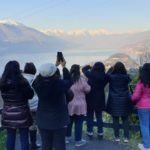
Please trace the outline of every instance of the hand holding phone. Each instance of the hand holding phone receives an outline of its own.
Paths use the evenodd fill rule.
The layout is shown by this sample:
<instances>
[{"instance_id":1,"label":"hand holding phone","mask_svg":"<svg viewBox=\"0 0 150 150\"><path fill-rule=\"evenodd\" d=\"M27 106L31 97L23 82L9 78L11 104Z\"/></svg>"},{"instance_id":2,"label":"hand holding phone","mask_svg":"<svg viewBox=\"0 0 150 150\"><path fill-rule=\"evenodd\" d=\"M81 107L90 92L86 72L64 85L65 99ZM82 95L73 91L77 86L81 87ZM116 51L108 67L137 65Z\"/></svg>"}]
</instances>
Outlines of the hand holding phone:
<instances>
[{"instance_id":1,"label":"hand holding phone","mask_svg":"<svg viewBox=\"0 0 150 150\"><path fill-rule=\"evenodd\" d=\"M63 62L64 60L63 53L61 52L57 52L57 61L59 62Z\"/></svg>"}]
</instances>

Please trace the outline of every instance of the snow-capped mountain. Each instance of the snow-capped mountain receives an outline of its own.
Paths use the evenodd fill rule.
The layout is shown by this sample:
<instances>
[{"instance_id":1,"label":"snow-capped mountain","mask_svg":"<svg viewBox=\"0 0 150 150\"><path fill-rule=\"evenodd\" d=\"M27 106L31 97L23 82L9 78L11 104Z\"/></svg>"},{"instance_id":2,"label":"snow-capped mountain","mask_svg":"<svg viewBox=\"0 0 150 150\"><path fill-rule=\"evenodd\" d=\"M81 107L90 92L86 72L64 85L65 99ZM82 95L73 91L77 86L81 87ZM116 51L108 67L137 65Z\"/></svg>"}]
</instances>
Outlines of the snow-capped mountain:
<instances>
[{"instance_id":1,"label":"snow-capped mountain","mask_svg":"<svg viewBox=\"0 0 150 150\"><path fill-rule=\"evenodd\" d=\"M28 53L57 51L61 49L86 50L84 51L89 50L89 51L93 50L110 49L115 49L120 50L128 54L128 53L133 54L139 53L142 51L143 47L149 47L150 49L150 31L139 32L127 33L116 33L110 32L106 30L92 30L86 31L88 30L74 31L69 31L67 32L63 30L51 30L39 31L35 29L26 26L13 20L0 20L0 54L17 53L21 53L26 52Z\"/></svg>"},{"instance_id":2,"label":"snow-capped mountain","mask_svg":"<svg viewBox=\"0 0 150 150\"><path fill-rule=\"evenodd\" d=\"M0 20L0 24L6 24L13 25L17 26L22 25L22 24L14 20L13 20L7 19L9 20Z\"/></svg>"},{"instance_id":3,"label":"snow-capped mountain","mask_svg":"<svg viewBox=\"0 0 150 150\"><path fill-rule=\"evenodd\" d=\"M0 52L1 54L5 54L9 52L13 53L20 52L20 53L27 52L41 52L54 51L59 49L65 46L64 42L60 39L52 36L48 36L41 32L32 28L26 26L22 24L12 20L1 20L0 23Z\"/></svg>"},{"instance_id":4,"label":"snow-capped mountain","mask_svg":"<svg viewBox=\"0 0 150 150\"><path fill-rule=\"evenodd\" d=\"M45 29L40 31L48 35L52 35L57 37L61 37L60 36L64 39L75 45L77 48L82 49L90 50L91 49L117 49L121 50L126 53L133 52L132 54L136 54L140 53L143 49L143 47L146 47L150 48L150 31L144 31L124 32L110 32L106 30L99 30L101 29L93 30L76 30L72 31L56 30Z\"/></svg>"}]
</instances>

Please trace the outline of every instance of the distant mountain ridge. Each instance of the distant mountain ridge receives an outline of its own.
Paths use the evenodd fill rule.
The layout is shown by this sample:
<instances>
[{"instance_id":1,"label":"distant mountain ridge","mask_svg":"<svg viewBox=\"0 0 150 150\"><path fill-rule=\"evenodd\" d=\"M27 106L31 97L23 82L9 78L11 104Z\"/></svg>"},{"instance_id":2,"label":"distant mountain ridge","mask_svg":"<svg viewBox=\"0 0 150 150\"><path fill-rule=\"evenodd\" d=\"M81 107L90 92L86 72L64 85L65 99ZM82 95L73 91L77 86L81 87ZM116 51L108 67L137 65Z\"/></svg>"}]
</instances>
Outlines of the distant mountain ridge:
<instances>
[{"instance_id":1,"label":"distant mountain ridge","mask_svg":"<svg viewBox=\"0 0 150 150\"><path fill-rule=\"evenodd\" d=\"M136 62L135 60L134 60L128 55L124 53L118 53L114 54L109 57L103 61L104 65L105 65L106 69L107 70L117 62L122 62L125 66L127 70L133 69L134 68L135 69L139 67L139 66ZM87 65L93 66L95 63L96 62L92 62Z\"/></svg>"},{"instance_id":2,"label":"distant mountain ridge","mask_svg":"<svg viewBox=\"0 0 150 150\"><path fill-rule=\"evenodd\" d=\"M134 68L138 68L138 64L128 55L123 53L119 53L115 54L111 56L104 61L106 67L108 68L112 66L117 62L119 61L123 63L124 63L124 64L127 69Z\"/></svg>"},{"instance_id":3,"label":"distant mountain ridge","mask_svg":"<svg viewBox=\"0 0 150 150\"><path fill-rule=\"evenodd\" d=\"M10 53L28 53L51 52L61 50L86 50L84 51L89 50L89 51L93 49L97 50L106 49L118 49L125 53L135 54L134 55L142 52L143 47L147 47L150 48L150 31L127 33L114 33L108 32L104 30L99 30L97 35L97 31L91 32L93 31L82 31L81 34L75 32L69 33L68 31L68 35L62 36L64 34L59 34L59 36L56 34L46 34L42 32L32 28L26 26L13 20L0 20L0 54L3 55Z\"/></svg>"},{"instance_id":4,"label":"distant mountain ridge","mask_svg":"<svg viewBox=\"0 0 150 150\"><path fill-rule=\"evenodd\" d=\"M5 21L0 21L0 53L4 53L2 54L9 53L22 53L27 52L25 53L30 53L35 52L33 53L39 52L43 52L54 51L63 47L65 47L65 43L60 39L57 37L48 36L41 32L35 29L31 28L19 23L12 20L3 20Z\"/></svg>"}]
</instances>

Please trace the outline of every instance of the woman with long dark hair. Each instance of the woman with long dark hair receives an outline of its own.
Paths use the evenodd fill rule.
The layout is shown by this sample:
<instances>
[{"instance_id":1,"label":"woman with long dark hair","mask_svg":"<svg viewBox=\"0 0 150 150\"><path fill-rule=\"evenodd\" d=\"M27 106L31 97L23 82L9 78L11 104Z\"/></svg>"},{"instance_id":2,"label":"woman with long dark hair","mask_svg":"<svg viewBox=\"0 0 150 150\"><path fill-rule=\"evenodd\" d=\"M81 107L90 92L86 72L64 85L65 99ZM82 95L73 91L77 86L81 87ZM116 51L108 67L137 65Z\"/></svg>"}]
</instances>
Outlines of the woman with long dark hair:
<instances>
[{"instance_id":1,"label":"woman with long dark hair","mask_svg":"<svg viewBox=\"0 0 150 150\"><path fill-rule=\"evenodd\" d=\"M86 141L82 139L82 131L84 116L86 116L87 112L87 107L85 98L86 94L90 91L90 86L88 85L86 80L82 77L81 78L80 71L80 66L76 64L73 64L71 68L70 73L72 85L70 89L71 89L74 95L73 99L68 104L68 108L70 119L70 123L67 130L67 139L69 140L71 136L72 128L73 123L75 123L75 146L81 146L87 143L86 142Z\"/></svg>"},{"instance_id":2,"label":"woman with long dark hair","mask_svg":"<svg viewBox=\"0 0 150 150\"><path fill-rule=\"evenodd\" d=\"M109 79L109 92L107 104L107 112L110 113L113 119L114 128L115 140L117 142L121 141L120 140L119 131L119 119L121 116L122 122L123 120L124 134L124 142L127 143L129 138L129 130L128 121L128 117L132 110L130 96L128 86L130 79L128 75L125 67L123 63L121 62L117 62L114 66L111 72L108 73Z\"/></svg>"},{"instance_id":3,"label":"woman with long dark hair","mask_svg":"<svg viewBox=\"0 0 150 150\"><path fill-rule=\"evenodd\" d=\"M0 88L4 102L4 106L2 112L2 126L6 128L7 130L7 150L15 150L15 146L16 130L19 129L21 144L22 150L29 150L28 128L32 125L32 120L28 104L28 99L30 99L33 97L34 93L28 82L22 75L20 69L19 63L16 61L9 61L6 65L0 81Z\"/></svg>"},{"instance_id":4,"label":"woman with long dark hair","mask_svg":"<svg viewBox=\"0 0 150 150\"><path fill-rule=\"evenodd\" d=\"M90 92L87 96L87 134L91 139L93 135L94 116L95 115L97 123L97 135L99 139L102 139L103 135L103 125L102 116L102 112L105 108L105 95L104 90L106 83L107 85L108 79L108 78L106 74L105 73L105 67L103 63L101 62L96 62L92 68L90 66L86 66L82 68L82 70L85 75L88 79L88 82L91 87L91 91Z\"/></svg>"},{"instance_id":5,"label":"woman with long dark hair","mask_svg":"<svg viewBox=\"0 0 150 150\"><path fill-rule=\"evenodd\" d=\"M136 104L138 111L139 118L140 122L140 126L142 135L142 141L143 143L138 145L138 147L142 150L150 150L150 63L145 63L147 64L144 64L140 71L140 78L137 84L136 83L136 87L132 96L132 99Z\"/></svg>"}]
</instances>

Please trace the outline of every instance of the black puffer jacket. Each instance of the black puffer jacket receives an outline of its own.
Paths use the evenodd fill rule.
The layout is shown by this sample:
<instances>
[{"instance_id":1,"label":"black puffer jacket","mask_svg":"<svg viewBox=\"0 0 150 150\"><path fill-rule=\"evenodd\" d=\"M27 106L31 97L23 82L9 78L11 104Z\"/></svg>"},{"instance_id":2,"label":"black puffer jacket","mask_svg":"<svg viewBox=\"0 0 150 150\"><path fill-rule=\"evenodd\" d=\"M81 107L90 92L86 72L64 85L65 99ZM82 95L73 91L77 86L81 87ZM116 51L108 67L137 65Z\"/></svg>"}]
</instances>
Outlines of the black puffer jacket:
<instances>
[{"instance_id":1,"label":"black puffer jacket","mask_svg":"<svg viewBox=\"0 0 150 150\"><path fill-rule=\"evenodd\" d=\"M104 73L98 72L100 71L94 70L95 71L90 70L89 66L85 66L82 70L85 75L88 79L88 83L91 87L91 90L89 94L88 93L86 98L87 102L87 109L88 111L92 110L101 111L105 109L105 95L104 90L106 83L107 85L108 80L108 76Z\"/></svg>"},{"instance_id":2,"label":"black puffer jacket","mask_svg":"<svg viewBox=\"0 0 150 150\"><path fill-rule=\"evenodd\" d=\"M128 85L130 81L130 79L128 75L120 74L109 74L109 92L107 104L107 109L108 113L109 113L113 116L125 116L130 114L132 110L132 101L131 103L128 87Z\"/></svg>"},{"instance_id":3,"label":"black puffer jacket","mask_svg":"<svg viewBox=\"0 0 150 150\"><path fill-rule=\"evenodd\" d=\"M28 127L32 125L32 120L28 104L28 99L30 99L33 97L34 93L32 89L26 79L24 79L24 80L20 82L12 80L8 80L5 85L0 85L0 88L3 100L4 100L4 106L2 112L2 123L3 127L12 128L24 128Z\"/></svg>"}]
</instances>

